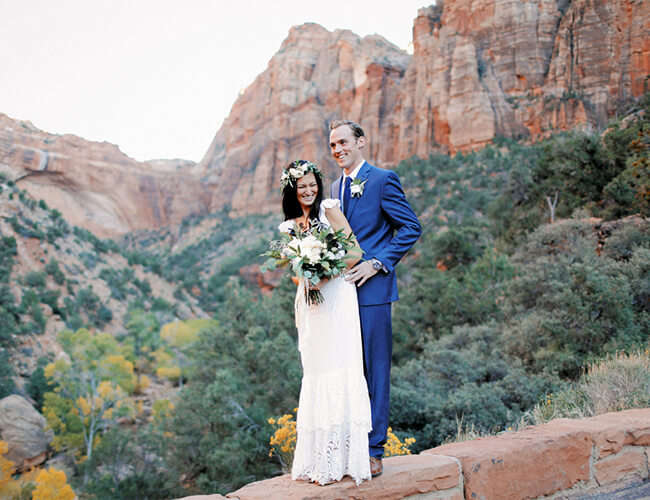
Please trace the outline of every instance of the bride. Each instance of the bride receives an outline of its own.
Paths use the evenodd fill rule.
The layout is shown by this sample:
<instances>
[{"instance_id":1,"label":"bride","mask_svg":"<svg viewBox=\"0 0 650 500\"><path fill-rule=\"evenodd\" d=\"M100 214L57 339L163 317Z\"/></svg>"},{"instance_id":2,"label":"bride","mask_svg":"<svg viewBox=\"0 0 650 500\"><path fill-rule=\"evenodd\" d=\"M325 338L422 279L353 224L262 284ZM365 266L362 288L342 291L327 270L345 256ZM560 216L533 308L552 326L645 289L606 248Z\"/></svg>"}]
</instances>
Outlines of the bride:
<instances>
[{"instance_id":1,"label":"bride","mask_svg":"<svg viewBox=\"0 0 650 500\"><path fill-rule=\"evenodd\" d=\"M371 477L369 461L368 434L372 427L368 390L363 370L362 343L355 285L339 277L318 283L324 299L323 303L308 305L305 299L305 279L300 280L295 302L295 316L303 374L297 417L297 440L292 469L292 479L304 479L323 485L339 480L347 474L358 484ZM319 221L349 235L352 231L340 208L339 200L323 199L322 175L314 163L298 160L289 165L282 175L283 193L282 203L285 220L280 226L281 231L308 230L311 224ZM345 263L349 268L359 261L362 253L357 243L355 248L349 251Z\"/></svg>"}]
</instances>

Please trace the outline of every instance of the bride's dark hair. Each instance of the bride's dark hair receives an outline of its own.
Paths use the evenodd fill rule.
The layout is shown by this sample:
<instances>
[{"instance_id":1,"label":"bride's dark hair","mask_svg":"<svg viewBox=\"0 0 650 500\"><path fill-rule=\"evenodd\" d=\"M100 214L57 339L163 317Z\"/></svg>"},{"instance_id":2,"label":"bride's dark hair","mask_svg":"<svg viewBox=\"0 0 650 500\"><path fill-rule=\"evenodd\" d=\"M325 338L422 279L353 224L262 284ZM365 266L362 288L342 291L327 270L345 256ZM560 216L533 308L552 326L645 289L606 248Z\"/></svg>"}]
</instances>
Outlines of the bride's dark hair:
<instances>
[{"instance_id":1,"label":"bride's dark hair","mask_svg":"<svg viewBox=\"0 0 650 500\"><path fill-rule=\"evenodd\" d=\"M282 194L282 206L284 215L286 220L294 219L303 215L302 209L298 201L297 192L297 179L286 184L283 189ZM307 171L313 173L317 183L318 191L316 198L310 209L309 219L318 218L320 209L320 205L323 197L323 185L321 173L317 168L311 168ZM285 172L292 168L299 167L305 165L315 165L305 160L296 160L289 164L285 170Z\"/></svg>"}]
</instances>

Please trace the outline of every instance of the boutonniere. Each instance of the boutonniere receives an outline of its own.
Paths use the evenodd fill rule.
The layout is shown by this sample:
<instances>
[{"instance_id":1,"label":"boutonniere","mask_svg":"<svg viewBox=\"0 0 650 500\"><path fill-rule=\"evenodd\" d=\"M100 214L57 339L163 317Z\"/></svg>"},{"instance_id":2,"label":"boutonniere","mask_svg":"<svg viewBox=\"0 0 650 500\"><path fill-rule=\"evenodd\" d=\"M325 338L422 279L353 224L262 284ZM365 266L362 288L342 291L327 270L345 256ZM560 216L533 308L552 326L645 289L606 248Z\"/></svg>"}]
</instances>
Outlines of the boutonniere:
<instances>
[{"instance_id":1,"label":"boutonniere","mask_svg":"<svg viewBox=\"0 0 650 500\"><path fill-rule=\"evenodd\" d=\"M364 189L365 184L367 181L367 179L362 180L358 178L355 178L352 182L350 188L350 192L352 197L354 197L358 198L362 196Z\"/></svg>"}]
</instances>

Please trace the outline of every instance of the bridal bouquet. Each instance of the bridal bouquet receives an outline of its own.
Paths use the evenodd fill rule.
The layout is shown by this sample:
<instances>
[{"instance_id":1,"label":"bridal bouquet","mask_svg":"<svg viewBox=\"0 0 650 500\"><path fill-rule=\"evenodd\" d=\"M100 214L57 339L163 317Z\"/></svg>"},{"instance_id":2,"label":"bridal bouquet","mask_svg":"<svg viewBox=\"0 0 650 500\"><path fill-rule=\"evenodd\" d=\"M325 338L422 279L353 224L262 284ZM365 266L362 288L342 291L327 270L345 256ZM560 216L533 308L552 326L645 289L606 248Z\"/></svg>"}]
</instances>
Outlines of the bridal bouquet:
<instances>
[{"instance_id":1,"label":"bridal bouquet","mask_svg":"<svg viewBox=\"0 0 650 500\"><path fill-rule=\"evenodd\" d=\"M323 224L316 220L312 220L310 229L303 231L295 228L292 222L286 221L280 225L281 239L271 241L270 250L261 255L269 257L263 266L262 270L270 270L289 265L294 274L305 279L306 300L308 304L319 304L323 302L323 297L319 289L310 288L310 284L317 285L321 280L338 276L346 269L345 257L348 250L354 246L354 235L346 236L342 230L335 231L329 226Z\"/></svg>"}]
</instances>

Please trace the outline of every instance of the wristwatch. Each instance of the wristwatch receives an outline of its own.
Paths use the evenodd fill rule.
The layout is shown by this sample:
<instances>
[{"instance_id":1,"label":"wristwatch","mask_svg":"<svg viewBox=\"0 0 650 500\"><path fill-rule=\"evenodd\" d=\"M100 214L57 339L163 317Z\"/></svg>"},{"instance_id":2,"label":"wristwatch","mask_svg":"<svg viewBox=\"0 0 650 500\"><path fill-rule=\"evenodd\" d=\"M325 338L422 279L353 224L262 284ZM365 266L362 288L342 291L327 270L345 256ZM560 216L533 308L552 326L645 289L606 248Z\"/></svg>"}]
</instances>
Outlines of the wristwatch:
<instances>
[{"instance_id":1,"label":"wristwatch","mask_svg":"<svg viewBox=\"0 0 650 500\"><path fill-rule=\"evenodd\" d=\"M383 266L382 262L375 258L374 257L371 261L373 269L377 271L383 270L384 266Z\"/></svg>"}]
</instances>

